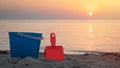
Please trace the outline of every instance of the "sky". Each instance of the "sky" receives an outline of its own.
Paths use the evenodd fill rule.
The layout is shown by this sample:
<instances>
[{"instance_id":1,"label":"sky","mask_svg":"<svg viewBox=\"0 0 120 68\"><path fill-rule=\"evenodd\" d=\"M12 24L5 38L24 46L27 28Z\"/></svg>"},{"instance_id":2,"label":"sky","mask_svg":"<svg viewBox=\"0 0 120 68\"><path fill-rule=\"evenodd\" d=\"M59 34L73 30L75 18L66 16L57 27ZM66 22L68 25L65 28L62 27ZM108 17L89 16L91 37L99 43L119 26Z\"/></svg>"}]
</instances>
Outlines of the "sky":
<instances>
[{"instance_id":1,"label":"sky","mask_svg":"<svg viewBox=\"0 0 120 68\"><path fill-rule=\"evenodd\" d=\"M0 0L0 19L120 19L120 0ZM94 14L91 16L89 16L89 12L90 13Z\"/></svg>"}]
</instances>

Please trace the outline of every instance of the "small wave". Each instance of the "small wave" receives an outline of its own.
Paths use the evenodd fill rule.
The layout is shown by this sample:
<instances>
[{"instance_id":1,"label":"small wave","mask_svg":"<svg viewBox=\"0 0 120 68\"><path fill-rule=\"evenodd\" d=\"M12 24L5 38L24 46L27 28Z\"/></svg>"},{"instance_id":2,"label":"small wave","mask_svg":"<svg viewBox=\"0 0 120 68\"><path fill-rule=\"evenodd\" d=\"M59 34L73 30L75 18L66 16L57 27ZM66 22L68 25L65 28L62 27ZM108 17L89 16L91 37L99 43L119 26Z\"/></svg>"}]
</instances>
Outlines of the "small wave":
<instances>
[{"instance_id":1,"label":"small wave","mask_svg":"<svg viewBox=\"0 0 120 68\"><path fill-rule=\"evenodd\" d=\"M76 54L86 54L84 53L92 54L96 54L98 55L104 52L99 51L95 51L83 50L65 50L65 53Z\"/></svg>"}]
</instances>

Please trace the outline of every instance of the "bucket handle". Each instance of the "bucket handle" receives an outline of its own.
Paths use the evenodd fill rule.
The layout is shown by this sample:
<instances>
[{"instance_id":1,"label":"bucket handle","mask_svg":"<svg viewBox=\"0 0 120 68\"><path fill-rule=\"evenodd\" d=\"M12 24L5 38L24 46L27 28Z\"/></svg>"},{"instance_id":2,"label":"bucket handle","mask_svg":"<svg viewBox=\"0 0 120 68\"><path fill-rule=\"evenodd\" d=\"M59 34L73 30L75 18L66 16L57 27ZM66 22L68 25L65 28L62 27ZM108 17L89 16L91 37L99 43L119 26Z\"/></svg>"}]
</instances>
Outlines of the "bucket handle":
<instances>
[{"instance_id":1,"label":"bucket handle","mask_svg":"<svg viewBox=\"0 0 120 68\"><path fill-rule=\"evenodd\" d=\"M42 37L35 37L28 35L21 33L18 32L17 34L21 36L30 38L34 39L41 40L44 38Z\"/></svg>"}]
</instances>

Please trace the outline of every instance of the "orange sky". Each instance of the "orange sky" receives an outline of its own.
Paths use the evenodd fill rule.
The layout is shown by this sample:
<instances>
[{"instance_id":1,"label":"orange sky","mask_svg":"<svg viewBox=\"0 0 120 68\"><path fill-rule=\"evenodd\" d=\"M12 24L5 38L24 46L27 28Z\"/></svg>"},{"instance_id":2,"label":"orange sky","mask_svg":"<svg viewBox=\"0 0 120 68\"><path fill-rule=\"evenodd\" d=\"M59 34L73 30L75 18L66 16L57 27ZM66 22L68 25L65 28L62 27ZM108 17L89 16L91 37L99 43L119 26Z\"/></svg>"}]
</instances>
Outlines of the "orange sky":
<instances>
[{"instance_id":1,"label":"orange sky","mask_svg":"<svg viewBox=\"0 0 120 68\"><path fill-rule=\"evenodd\" d=\"M99 18L118 19L120 18L120 0L0 0L0 11L10 11L18 13L16 12L20 11L24 11L22 12L26 11L30 13L32 12L33 13L43 14L43 16L47 16L47 17L51 15L52 15L54 19L54 16L60 18L58 17L62 17L62 13L64 16L66 13L66 17L64 18L67 18L67 16L70 18L69 16L77 18L82 17L79 16L83 16L84 18L88 18L88 14L89 12L93 12L93 18ZM49 15L44 15L47 14Z\"/></svg>"}]
</instances>

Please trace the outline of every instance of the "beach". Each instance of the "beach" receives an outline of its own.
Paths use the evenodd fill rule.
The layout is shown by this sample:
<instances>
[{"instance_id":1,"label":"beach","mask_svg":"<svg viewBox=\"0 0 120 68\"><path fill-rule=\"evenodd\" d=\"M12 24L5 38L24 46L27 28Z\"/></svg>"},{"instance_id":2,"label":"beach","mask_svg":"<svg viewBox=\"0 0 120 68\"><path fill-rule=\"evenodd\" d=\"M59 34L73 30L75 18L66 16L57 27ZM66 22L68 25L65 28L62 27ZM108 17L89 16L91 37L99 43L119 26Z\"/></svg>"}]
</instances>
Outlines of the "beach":
<instances>
[{"instance_id":1,"label":"beach","mask_svg":"<svg viewBox=\"0 0 120 68\"><path fill-rule=\"evenodd\" d=\"M38 59L35 59L31 57L22 58L22 59L18 57L14 58L11 58L10 56L10 52L8 51L0 51L0 68L119 68L120 66L120 53L107 53L91 54L86 53L84 54L65 54L64 57L65 55L65 60L63 61L57 61L49 60L45 60L44 57L43 53L39 53L39 55Z\"/></svg>"},{"instance_id":2,"label":"beach","mask_svg":"<svg viewBox=\"0 0 120 68\"><path fill-rule=\"evenodd\" d=\"M0 68L120 68L120 4L120 0L0 0ZM50 60L50 59L54 59L55 60Z\"/></svg>"},{"instance_id":3,"label":"beach","mask_svg":"<svg viewBox=\"0 0 120 68\"><path fill-rule=\"evenodd\" d=\"M115 20L117 21L106 20L108 21L101 20L97 20L93 21L85 20L84 21L80 20L79 21L75 20L71 21L71 20L66 21L62 20L63 21L55 20L52 21L48 20L27 20L29 21L23 20L14 20L12 21L6 20L4 21L0 21L0 45L0 68L119 68L120 66L120 41L120 26L119 28L120 22L119 24L120 21ZM31 32L42 33L44 38L41 43L40 46L40 52L42 52L43 52L45 47L49 45L50 45L50 38L49 36L52 31L56 33L56 44L57 46L60 45L64 47L65 59L64 61L59 61L45 60L43 54L44 53L40 53L38 59L30 58L32 57L27 57L22 59L18 58L11 58L10 56L10 52L4 50L10 50L10 45L8 32ZM29 47L29 45L26 45L26 47Z\"/></svg>"}]
</instances>

